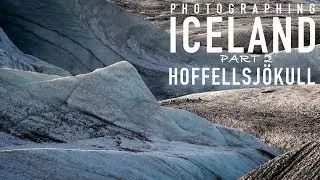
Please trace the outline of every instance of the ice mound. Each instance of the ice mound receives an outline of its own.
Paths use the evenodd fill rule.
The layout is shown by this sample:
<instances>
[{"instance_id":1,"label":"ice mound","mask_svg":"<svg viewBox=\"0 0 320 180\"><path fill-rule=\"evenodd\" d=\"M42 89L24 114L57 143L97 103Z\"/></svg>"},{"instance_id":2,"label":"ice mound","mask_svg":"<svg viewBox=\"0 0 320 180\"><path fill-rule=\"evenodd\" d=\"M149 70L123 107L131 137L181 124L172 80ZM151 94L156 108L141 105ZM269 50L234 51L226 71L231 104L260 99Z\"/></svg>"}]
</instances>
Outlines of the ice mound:
<instances>
[{"instance_id":1,"label":"ice mound","mask_svg":"<svg viewBox=\"0 0 320 180\"><path fill-rule=\"evenodd\" d=\"M0 115L0 129L8 135L0 135L0 144L6 144L0 148L1 178L21 178L32 179L61 178L118 179L216 179L220 178L233 179L240 177L279 153L275 150L268 147L251 135L229 128L213 124L195 115L178 109L161 107L143 82L135 68L127 62L120 62L108 67L83 75L64 77L53 76L16 70L4 69L0 70L0 94L1 98ZM10 136L18 137L24 141L17 144L5 143Z\"/></svg>"}]
</instances>

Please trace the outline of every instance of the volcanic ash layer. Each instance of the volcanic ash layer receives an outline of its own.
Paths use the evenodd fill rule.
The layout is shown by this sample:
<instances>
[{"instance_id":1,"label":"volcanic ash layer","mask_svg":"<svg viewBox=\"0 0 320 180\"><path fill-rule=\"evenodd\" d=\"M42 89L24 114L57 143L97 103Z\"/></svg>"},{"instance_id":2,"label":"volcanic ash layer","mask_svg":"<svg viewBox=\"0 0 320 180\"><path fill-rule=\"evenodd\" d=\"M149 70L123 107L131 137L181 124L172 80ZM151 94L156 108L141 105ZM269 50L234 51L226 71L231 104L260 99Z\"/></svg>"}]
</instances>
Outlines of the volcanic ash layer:
<instances>
[{"instance_id":1,"label":"volcanic ash layer","mask_svg":"<svg viewBox=\"0 0 320 180\"><path fill-rule=\"evenodd\" d=\"M318 180L320 177L320 146L319 142L310 142L301 148L297 150L290 151L272 160L258 168L241 178L242 179L250 180L257 179L273 180L290 179L311 179Z\"/></svg>"}]
</instances>

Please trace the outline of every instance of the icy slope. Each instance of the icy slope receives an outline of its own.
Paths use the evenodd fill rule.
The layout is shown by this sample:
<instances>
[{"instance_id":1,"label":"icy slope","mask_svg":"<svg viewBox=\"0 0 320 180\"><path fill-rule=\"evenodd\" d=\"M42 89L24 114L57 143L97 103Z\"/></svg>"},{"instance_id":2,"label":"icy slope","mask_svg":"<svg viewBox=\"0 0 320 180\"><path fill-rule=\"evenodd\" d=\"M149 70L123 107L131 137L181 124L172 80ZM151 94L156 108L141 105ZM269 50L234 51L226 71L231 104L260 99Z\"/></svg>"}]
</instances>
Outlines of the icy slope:
<instances>
[{"instance_id":1,"label":"icy slope","mask_svg":"<svg viewBox=\"0 0 320 180\"><path fill-rule=\"evenodd\" d=\"M142 179L213 179L217 178L234 179L243 175L272 157L278 154L276 150L269 148L251 135L229 128L212 124L204 119L187 112L171 108L161 107L146 86L133 66L126 62L121 62L105 68L97 70L91 73L72 77L59 77L7 69L0 70L0 96L2 102L0 108L0 126L2 131L30 142L26 145L5 144L0 150L0 178L20 178L39 179L68 177L72 179L79 178L100 179L107 178ZM8 135L0 136L0 142L7 142ZM33 142L40 142L37 146Z\"/></svg>"},{"instance_id":2,"label":"icy slope","mask_svg":"<svg viewBox=\"0 0 320 180\"><path fill-rule=\"evenodd\" d=\"M23 70L28 71L34 71L42 73L50 74L54 74L64 76L70 75L71 74L66 71L62 69L52 65L40 60L37 58L30 55L25 54L18 49L10 40L0 27L0 67L6 67L10 68Z\"/></svg>"}]
</instances>

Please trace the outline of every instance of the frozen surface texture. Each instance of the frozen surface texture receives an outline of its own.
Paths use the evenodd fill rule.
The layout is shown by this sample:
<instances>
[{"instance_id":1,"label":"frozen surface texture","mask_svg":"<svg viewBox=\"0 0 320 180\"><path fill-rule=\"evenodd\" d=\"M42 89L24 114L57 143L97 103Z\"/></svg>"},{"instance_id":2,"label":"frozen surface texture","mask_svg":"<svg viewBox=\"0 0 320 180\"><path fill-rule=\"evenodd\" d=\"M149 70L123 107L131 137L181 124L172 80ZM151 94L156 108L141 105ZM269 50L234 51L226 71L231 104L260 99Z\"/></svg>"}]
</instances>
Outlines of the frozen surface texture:
<instances>
[{"instance_id":1,"label":"frozen surface texture","mask_svg":"<svg viewBox=\"0 0 320 180\"><path fill-rule=\"evenodd\" d=\"M0 67L5 67L9 68L22 70L27 71L32 71L49 74L54 74L62 76L67 76L71 74L62 69L55 66L42 61L37 58L30 55L25 54L16 47L11 41L0 27Z\"/></svg>"},{"instance_id":2,"label":"frozen surface texture","mask_svg":"<svg viewBox=\"0 0 320 180\"><path fill-rule=\"evenodd\" d=\"M8 69L0 69L0 95L1 99L0 114L0 130L6 133L0 135L0 144L1 178L24 178L28 179L65 178L76 178L103 179L107 178L134 179L235 179L254 169L279 153L278 151L265 145L253 136L234 129L212 124L196 115L177 109L161 107L143 82L135 68L127 62L120 62L105 68L96 70L91 73L76 76L60 77Z\"/></svg>"}]
</instances>

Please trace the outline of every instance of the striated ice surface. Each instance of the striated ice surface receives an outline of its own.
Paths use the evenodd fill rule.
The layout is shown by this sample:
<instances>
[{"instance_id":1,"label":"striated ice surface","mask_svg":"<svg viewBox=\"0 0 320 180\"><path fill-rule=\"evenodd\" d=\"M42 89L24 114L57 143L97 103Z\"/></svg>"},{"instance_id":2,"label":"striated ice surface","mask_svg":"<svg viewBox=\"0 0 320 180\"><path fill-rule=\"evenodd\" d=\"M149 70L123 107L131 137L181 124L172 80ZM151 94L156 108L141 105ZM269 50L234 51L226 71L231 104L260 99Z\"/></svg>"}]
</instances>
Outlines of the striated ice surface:
<instances>
[{"instance_id":1,"label":"striated ice surface","mask_svg":"<svg viewBox=\"0 0 320 180\"><path fill-rule=\"evenodd\" d=\"M5 67L9 68L22 70L27 71L34 71L42 73L50 74L54 74L62 76L66 76L71 75L71 74L64 70L55 66L42 61L37 58L30 55L25 54L16 47L7 36L1 28L0 29L0 67Z\"/></svg>"}]
</instances>

